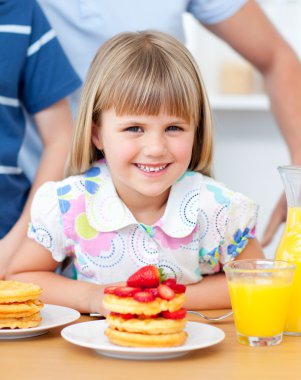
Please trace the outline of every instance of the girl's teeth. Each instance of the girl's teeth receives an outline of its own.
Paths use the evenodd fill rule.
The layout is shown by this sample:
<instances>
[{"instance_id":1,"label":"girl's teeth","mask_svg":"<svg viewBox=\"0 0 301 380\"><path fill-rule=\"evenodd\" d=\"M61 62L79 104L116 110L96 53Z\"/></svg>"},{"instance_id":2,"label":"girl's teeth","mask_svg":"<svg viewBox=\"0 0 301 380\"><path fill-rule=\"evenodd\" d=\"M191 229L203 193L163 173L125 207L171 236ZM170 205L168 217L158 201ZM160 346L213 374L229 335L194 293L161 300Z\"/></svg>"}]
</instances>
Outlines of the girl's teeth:
<instances>
[{"instance_id":1,"label":"girl's teeth","mask_svg":"<svg viewBox=\"0 0 301 380\"><path fill-rule=\"evenodd\" d=\"M167 165L165 165L158 167L150 167L143 165L139 165L138 163L138 168L145 172L158 172L166 168Z\"/></svg>"}]
</instances>

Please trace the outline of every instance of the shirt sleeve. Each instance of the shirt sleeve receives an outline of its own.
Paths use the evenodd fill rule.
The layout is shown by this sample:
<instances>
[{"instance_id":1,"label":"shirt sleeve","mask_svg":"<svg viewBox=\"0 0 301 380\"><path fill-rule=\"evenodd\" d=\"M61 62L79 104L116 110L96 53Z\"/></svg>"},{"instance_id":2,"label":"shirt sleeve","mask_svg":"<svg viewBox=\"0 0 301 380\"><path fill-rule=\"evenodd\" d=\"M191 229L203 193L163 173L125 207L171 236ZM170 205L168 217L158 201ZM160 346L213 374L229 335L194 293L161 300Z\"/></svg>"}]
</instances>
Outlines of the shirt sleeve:
<instances>
[{"instance_id":1,"label":"shirt sleeve","mask_svg":"<svg viewBox=\"0 0 301 380\"><path fill-rule=\"evenodd\" d=\"M40 187L36 193L33 200L31 210L31 221L28 232L28 236L43 246L51 252L53 259L59 262L63 261L67 255L66 250L67 243L63 229L55 182L47 182Z\"/></svg>"},{"instance_id":2,"label":"shirt sleeve","mask_svg":"<svg viewBox=\"0 0 301 380\"><path fill-rule=\"evenodd\" d=\"M219 22L223 21L235 14L246 2L246 0L190 0L187 11L192 14L197 19L202 23L207 24L215 24Z\"/></svg>"},{"instance_id":3,"label":"shirt sleeve","mask_svg":"<svg viewBox=\"0 0 301 380\"><path fill-rule=\"evenodd\" d=\"M227 219L225 227L224 238L222 245L220 247L220 256L219 260L221 264L223 264L237 257L243 250L247 244L250 238L254 238L255 234L258 210L258 206L251 200L245 196L239 193L234 193L229 205Z\"/></svg>"},{"instance_id":4,"label":"shirt sleeve","mask_svg":"<svg viewBox=\"0 0 301 380\"><path fill-rule=\"evenodd\" d=\"M68 60L56 36L55 32L51 27L38 4L35 1L32 12L31 30L28 49L23 74L21 92L21 99L27 111L31 114L38 112L50 106L70 94L81 85L81 82Z\"/></svg>"}]
</instances>

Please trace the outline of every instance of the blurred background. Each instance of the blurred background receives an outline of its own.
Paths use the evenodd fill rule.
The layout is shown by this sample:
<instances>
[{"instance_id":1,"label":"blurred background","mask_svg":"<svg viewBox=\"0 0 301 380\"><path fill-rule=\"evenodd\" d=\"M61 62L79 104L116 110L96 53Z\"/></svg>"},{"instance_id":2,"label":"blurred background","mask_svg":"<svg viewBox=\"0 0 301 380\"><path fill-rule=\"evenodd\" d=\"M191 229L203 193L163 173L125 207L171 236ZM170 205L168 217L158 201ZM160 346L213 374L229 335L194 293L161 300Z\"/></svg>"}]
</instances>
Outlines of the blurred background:
<instances>
[{"instance_id":1,"label":"blurred background","mask_svg":"<svg viewBox=\"0 0 301 380\"><path fill-rule=\"evenodd\" d=\"M228 46L208 32L188 14L184 16L185 30L187 37L187 45L196 58L202 72L213 111L215 131L215 147L214 176L231 188L241 192L253 199L259 204L258 236L260 239L271 213L278 200L283 188L277 169L279 165L289 164L289 156L288 151L278 128L269 109L269 102L264 92L260 75ZM300 56L301 52L301 0L262 0L258 2L286 39ZM267 257L273 258L283 230L283 227L275 237L272 243L264 250Z\"/></svg>"}]
</instances>

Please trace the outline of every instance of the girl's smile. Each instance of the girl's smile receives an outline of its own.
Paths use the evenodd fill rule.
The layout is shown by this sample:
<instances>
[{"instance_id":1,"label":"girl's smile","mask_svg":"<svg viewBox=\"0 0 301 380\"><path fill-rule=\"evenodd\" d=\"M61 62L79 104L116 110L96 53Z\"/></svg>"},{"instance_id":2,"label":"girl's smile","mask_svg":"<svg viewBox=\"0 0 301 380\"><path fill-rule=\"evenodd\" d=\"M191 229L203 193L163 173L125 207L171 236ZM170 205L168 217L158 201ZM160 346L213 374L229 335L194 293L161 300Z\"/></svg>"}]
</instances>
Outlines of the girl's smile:
<instances>
[{"instance_id":1,"label":"girl's smile","mask_svg":"<svg viewBox=\"0 0 301 380\"><path fill-rule=\"evenodd\" d=\"M159 175L165 172L165 170L168 166L170 164L158 164L154 165L150 164L140 164L136 163L135 165L142 171L147 174L154 175L158 174Z\"/></svg>"},{"instance_id":2,"label":"girl's smile","mask_svg":"<svg viewBox=\"0 0 301 380\"><path fill-rule=\"evenodd\" d=\"M157 115L117 115L116 111L112 108L102 113L100 127L93 126L93 141L96 147L103 151L113 179L114 184L121 199L129 206L140 202L146 206L151 203L155 207L166 203L171 186L182 176L187 169L191 159L195 127L185 120L176 116L170 116L162 111Z\"/></svg>"}]
</instances>

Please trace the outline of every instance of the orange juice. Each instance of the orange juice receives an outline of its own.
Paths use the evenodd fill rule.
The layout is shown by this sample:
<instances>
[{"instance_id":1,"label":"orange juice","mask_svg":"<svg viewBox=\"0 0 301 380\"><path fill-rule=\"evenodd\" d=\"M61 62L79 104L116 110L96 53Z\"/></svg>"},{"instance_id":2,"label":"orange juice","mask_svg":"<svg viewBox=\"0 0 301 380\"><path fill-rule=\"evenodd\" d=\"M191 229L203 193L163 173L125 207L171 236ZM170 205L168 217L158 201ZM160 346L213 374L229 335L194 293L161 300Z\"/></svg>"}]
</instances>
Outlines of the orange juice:
<instances>
[{"instance_id":1,"label":"orange juice","mask_svg":"<svg viewBox=\"0 0 301 380\"><path fill-rule=\"evenodd\" d=\"M236 328L239 334L247 336L262 337L270 337L282 334L287 316L287 310L291 295L292 285L286 279L276 278L270 279L260 278L253 278L235 279L228 282L235 323Z\"/></svg>"},{"instance_id":2,"label":"orange juice","mask_svg":"<svg viewBox=\"0 0 301 380\"><path fill-rule=\"evenodd\" d=\"M286 332L298 335L301 334L301 207L290 207L288 210L286 225L283 235L276 253L276 259L286 260L295 264L296 266L296 271L294 277L292 295L291 301L289 307L289 311L285 329Z\"/></svg>"}]
</instances>

